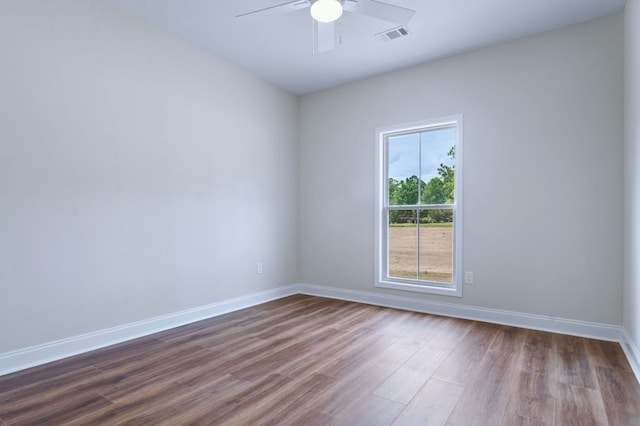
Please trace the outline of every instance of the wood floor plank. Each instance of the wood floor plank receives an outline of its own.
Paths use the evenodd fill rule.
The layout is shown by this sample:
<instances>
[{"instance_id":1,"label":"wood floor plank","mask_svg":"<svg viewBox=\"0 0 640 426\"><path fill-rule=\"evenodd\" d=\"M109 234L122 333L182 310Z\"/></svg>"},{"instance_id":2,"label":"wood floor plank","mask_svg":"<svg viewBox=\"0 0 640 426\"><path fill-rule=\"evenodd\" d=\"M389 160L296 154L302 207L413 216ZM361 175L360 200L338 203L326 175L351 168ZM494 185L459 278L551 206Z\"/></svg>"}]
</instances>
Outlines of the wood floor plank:
<instances>
[{"instance_id":1,"label":"wood floor plank","mask_svg":"<svg viewBox=\"0 0 640 426\"><path fill-rule=\"evenodd\" d=\"M502 422L501 426L552 426L554 423L546 423L526 417L510 414L511 415L506 415Z\"/></svg>"},{"instance_id":2,"label":"wood floor plank","mask_svg":"<svg viewBox=\"0 0 640 426\"><path fill-rule=\"evenodd\" d=\"M597 380L595 374L595 368L587 354L586 339L573 336L557 336L557 369L556 373L560 383L593 389L597 389Z\"/></svg>"},{"instance_id":3,"label":"wood floor plank","mask_svg":"<svg viewBox=\"0 0 640 426\"><path fill-rule=\"evenodd\" d=\"M294 311L282 314L276 317L271 317L267 320L262 321L259 326L251 325L251 336L264 339L278 338L279 333L288 333L292 330L298 330L307 332L311 332L324 327L326 318L335 315L335 309L328 305L323 301L314 301L314 303L301 306Z\"/></svg>"},{"instance_id":4,"label":"wood floor plank","mask_svg":"<svg viewBox=\"0 0 640 426\"><path fill-rule=\"evenodd\" d=\"M250 362L245 364L239 363L229 368L228 371L235 376L247 380L253 381L276 371L282 371L288 369L289 363L301 355L309 352L328 339L335 335L334 330L328 329L316 334L302 334L299 336L304 337L289 345L282 345L264 351L263 356L254 358Z\"/></svg>"},{"instance_id":5,"label":"wood floor plank","mask_svg":"<svg viewBox=\"0 0 640 426\"><path fill-rule=\"evenodd\" d=\"M186 353L180 352L178 357L155 358L150 363L146 364L142 361L139 363L131 363L131 368L127 365L123 365L119 368L106 370L106 372L117 377L129 379L121 382L106 385L99 388L99 392L111 400L116 401L136 389L144 386L145 382L149 381L158 382L168 381L167 377L174 373L190 368L190 366L204 364L211 359L211 355L205 350L200 349L196 350L192 350Z\"/></svg>"},{"instance_id":6,"label":"wood floor plank","mask_svg":"<svg viewBox=\"0 0 640 426\"><path fill-rule=\"evenodd\" d=\"M116 376L121 380L96 388L95 391L111 401L117 403L140 392L146 392L150 388L163 386L170 383L180 385L180 383L175 382L162 376L158 376L142 372L133 375L121 376Z\"/></svg>"},{"instance_id":7,"label":"wood floor plank","mask_svg":"<svg viewBox=\"0 0 640 426\"><path fill-rule=\"evenodd\" d=\"M70 424L80 425L95 424L115 424L127 421L149 412L151 407L165 406L178 404L182 400L190 395L189 389L183 385L172 382L166 382L158 384L151 384L135 391L130 395L113 404L91 412L70 422Z\"/></svg>"},{"instance_id":8,"label":"wood floor plank","mask_svg":"<svg viewBox=\"0 0 640 426\"><path fill-rule=\"evenodd\" d=\"M617 369L632 372L631 367L627 359L621 346L618 342L611 342L592 339L585 339L585 343L588 355L592 365L596 367L601 367Z\"/></svg>"},{"instance_id":9,"label":"wood floor plank","mask_svg":"<svg viewBox=\"0 0 640 426\"><path fill-rule=\"evenodd\" d=\"M229 374L225 366L230 360L238 357L243 352L233 351L228 353L216 354L215 357L199 364L166 373L161 377L170 380L189 386L193 389L197 389L205 387L218 378ZM247 342L248 350L255 347L253 340Z\"/></svg>"},{"instance_id":10,"label":"wood floor plank","mask_svg":"<svg viewBox=\"0 0 640 426\"><path fill-rule=\"evenodd\" d=\"M347 411L343 413L335 419L335 423L339 425L352 426L386 426L391 425L406 405L374 395L369 395L362 398Z\"/></svg>"},{"instance_id":11,"label":"wood floor plank","mask_svg":"<svg viewBox=\"0 0 640 426\"><path fill-rule=\"evenodd\" d=\"M474 323L472 327L460 342L456 345L447 358L433 375L435 379L461 385L465 385L475 372L477 367L484 357L494 338L496 330L495 328L485 323Z\"/></svg>"},{"instance_id":12,"label":"wood floor plank","mask_svg":"<svg viewBox=\"0 0 640 426\"><path fill-rule=\"evenodd\" d=\"M0 377L0 426L19 424L194 424L343 425L364 424L489 425L539 425L640 424L640 389L619 344L580 338L303 295L296 295L45 365Z\"/></svg>"},{"instance_id":13,"label":"wood floor plank","mask_svg":"<svg viewBox=\"0 0 640 426\"><path fill-rule=\"evenodd\" d=\"M435 336L430 341L431 343L436 344L443 349L449 349L451 350L457 346L467 335L475 325L476 323L472 321L460 320L461 319L441 317L443 318L438 324L438 330Z\"/></svg>"},{"instance_id":14,"label":"wood floor plank","mask_svg":"<svg viewBox=\"0 0 640 426\"><path fill-rule=\"evenodd\" d=\"M497 326L495 337L489 349L492 351L500 351L510 353L521 353L527 337L528 330L520 328L507 326Z\"/></svg>"},{"instance_id":15,"label":"wood floor plank","mask_svg":"<svg viewBox=\"0 0 640 426\"><path fill-rule=\"evenodd\" d=\"M298 298L292 303L284 303L280 300L266 303L258 309L247 311L243 315L236 312L225 315L224 318L218 317L182 327L178 330L170 330L159 334L158 338L163 341L175 344L185 342L202 346L208 345L213 346L220 343L224 343L224 337L235 336L241 331L250 330L255 335L282 324L287 319L302 317L306 314L316 312L313 308L323 303L323 299L319 299L305 302Z\"/></svg>"},{"instance_id":16,"label":"wood floor plank","mask_svg":"<svg viewBox=\"0 0 640 426\"><path fill-rule=\"evenodd\" d=\"M555 419L555 425L598 426L609 425L604 406L604 404L601 394L597 391L590 388L562 383L558 383L558 394L556 402Z\"/></svg>"},{"instance_id":17,"label":"wood floor plank","mask_svg":"<svg viewBox=\"0 0 640 426\"><path fill-rule=\"evenodd\" d=\"M195 347L184 345L173 345L164 343L160 346L154 346L152 350L147 352L142 349L132 352L127 352L121 355L117 355L93 364L94 367L102 371L119 370L133 372L141 366L156 365L162 364L168 359L174 358L179 359L181 356L189 354Z\"/></svg>"},{"instance_id":18,"label":"wood floor plank","mask_svg":"<svg viewBox=\"0 0 640 426\"><path fill-rule=\"evenodd\" d=\"M58 378L66 374L72 374L78 370L89 366L79 364L74 366L73 362L68 359L63 361L54 362L32 368L3 376L0 376L0 398L7 392L11 393L18 389L33 386L39 386L39 384L49 382Z\"/></svg>"},{"instance_id":19,"label":"wood floor plank","mask_svg":"<svg viewBox=\"0 0 640 426\"><path fill-rule=\"evenodd\" d=\"M290 363L287 368L280 371L291 377L316 372L331 376L338 375L351 370L354 363L358 363L353 357L358 357L361 361L375 355L374 346L379 348L386 347L396 339L385 336L380 336L370 330L365 329L357 330L338 330L331 328L335 335L317 348L311 350ZM364 350L368 353L360 353Z\"/></svg>"},{"instance_id":20,"label":"wood floor plank","mask_svg":"<svg viewBox=\"0 0 640 426\"><path fill-rule=\"evenodd\" d=\"M554 339L552 334L538 331L530 330L527 334L524 344L522 348L522 353L520 361L520 368L522 371L534 374L541 374L545 375L555 382L556 378L556 369L557 357L554 342L558 339Z\"/></svg>"},{"instance_id":21,"label":"wood floor plank","mask_svg":"<svg viewBox=\"0 0 640 426\"><path fill-rule=\"evenodd\" d=\"M284 380L278 387L271 390L266 394L253 399L247 399L244 403L240 403L235 407L223 416L218 417L216 421L229 424L258 424L262 423L268 419L277 417L290 406L299 404L298 400L300 396L300 389L313 389L316 391L321 391L333 383L332 378L315 374L297 379L292 379L286 376L276 375ZM272 375L264 380L268 380Z\"/></svg>"},{"instance_id":22,"label":"wood floor plank","mask_svg":"<svg viewBox=\"0 0 640 426\"><path fill-rule=\"evenodd\" d=\"M45 401L41 401L38 399L29 399L5 405L0 408L0 417L9 424L62 424L67 423L86 414L110 405L113 403L97 393L90 392L88 393L78 393L67 396L63 398L49 399Z\"/></svg>"},{"instance_id":23,"label":"wood floor plank","mask_svg":"<svg viewBox=\"0 0 640 426\"><path fill-rule=\"evenodd\" d=\"M265 422L259 424L266 426L297 425L312 426L323 426L336 425L337 423L335 419L329 415L310 408L298 406L291 410L284 413L280 416L274 419L265 421Z\"/></svg>"},{"instance_id":24,"label":"wood floor plank","mask_svg":"<svg viewBox=\"0 0 640 426\"><path fill-rule=\"evenodd\" d=\"M596 372L608 420L611 425L640 425L640 404L639 400L640 390L640 385L632 372L623 368L596 367Z\"/></svg>"},{"instance_id":25,"label":"wood floor plank","mask_svg":"<svg viewBox=\"0 0 640 426\"><path fill-rule=\"evenodd\" d=\"M236 380L226 375L223 381L217 380L209 386L190 393L184 398L178 400L171 404L158 407L144 414L130 419L125 424L173 425L184 424L221 424L216 419L233 409L234 401L240 401L243 397L265 388L265 383L252 384ZM274 380L276 386L282 382L278 380Z\"/></svg>"},{"instance_id":26,"label":"wood floor plank","mask_svg":"<svg viewBox=\"0 0 640 426\"><path fill-rule=\"evenodd\" d=\"M238 416L242 417L248 413L252 413L255 407L263 408L265 403L275 394L276 394L284 387L290 389L293 385L293 380L277 373L266 378L251 385L245 390L231 398L225 397L223 403L213 408L206 414L195 419L188 413L180 413L180 415L167 418L174 424L198 423L210 422L232 424L238 424L234 419Z\"/></svg>"},{"instance_id":27,"label":"wood floor plank","mask_svg":"<svg viewBox=\"0 0 640 426\"><path fill-rule=\"evenodd\" d=\"M518 424L554 424L554 418L556 390L556 360L553 349L555 340L551 334L538 331L531 330L526 333L518 363L518 372L509 399L503 420L503 424L513 423Z\"/></svg>"},{"instance_id":28,"label":"wood floor plank","mask_svg":"<svg viewBox=\"0 0 640 426\"><path fill-rule=\"evenodd\" d=\"M383 319L379 323L375 324L375 328L385 335L397 337L399 339L414 334L415 330L420 330L425 327L424 314L407 311L400 311L389 308L386 308L387 317ZM426 324L426 327L430 327L430 324Z\"/></svg>"},{"instance_id":29,"label":"wood floor plank","mask_svg":"<svg viewBox=\"0 0 640 426\"><path fill-rule=\"evenodd\" d=\"M371 337L361 333L351 332L345 332L328 327L329 335L323 341L317 340L313 345L293 359L284 367L278 371L291 377L296 377L318 371L330 371L329 365L336 360L342 359L346 357L349 350L365 341L370 341Z\"/></svg>"},{"instance_id":30,"label":"wood floor plank","mask_svg":"<svg viewBox=\"0 0 640 426\"><path fill-rule=\"evenodd\" d=\"M231 417L235 411L248 409L262 399L270 395L291 380L283 375L273 375L254 384L250 384L245 388L226 392L222 394L201 389L194 393L174 404L159 407L142 415L132 417L129 421L135 424L174 425L181 424L220 424L225 423L225 419Z\"/></svg>"},{"instance_id":31,"label":"wood floor plank","mask_svg":"<svg viewBox=\"0 0 640 426\"><path fill-rule=\"evenodd\" d=\"M272 352L285 349L290 346L310 338L314 338L298 333L292 333L286 336L282 336L278 339L261 339L249 338L248 344L242 345L238 348L242 353L242 357L238 356L237 352L227 350L213 351L209 351L210 355L208 362L210 366L214 367L219 371L223 371L227 372L231 370L238 371L245 367L253 365L268 357Z\"/></svg>"},{"instance_id":32,"label":"wood floor plank","mask_svg":"<svg viewBox=\"0 0 640 426\"><path fill-rule=\"evenodd\" d=\"M458 401L465 388L462 386L431 379L425 385L409 403L393 423L394 426L412 426L416 425L433 426L439 426L444 425Z\"/></svg>"},{"instance_id":33,"label":"wood floor plank","mask_svg":"<svg viewBox=\"0 0 640 426\"><path fill-rule=\"evenodd\" d=\"M404 336L399 339L398 343L409 346L414 346L418 349L431 341L441 329L443 323L445 322L444 317L440 317L433 315L422 315L418 320L414 327Z\"/></svg>"},{"instance_id":34,"label":"wood floor plank","mask_svg":"<svg viewBox=\"0 0 640 426\"><path fill-rule=\"evenodd\" d=\"M550 349L555 349L557 346L557 339L559 335L552 333L543 331L535 330L528 330L525 341L525 345L541 348Z\"/></svg>"},{"instance_id":35,"label":"wood floor plank","mask_svg":"<svg viewBox=\"0 0 640 426\"><path fill-rule=\"evenodd\" d=\"M319 336L314 335L310 336L306 336L303 334L293 335L289 337L274 341L268 340L262 340L262 343L254 349L245 352L242 358L229 354L225 357L220 358L221 363L218 368L224 371L232 372L241 377L253 379L269 374L279 367L281 367L292 359L295 359L295 351L304 349L306 345L310 345L319 338L331 333L331 330L327 330Z\"/></svg>"},{"instance_id":36,"label":"wood floor plank","mask_svg":"<svg viewBox=\"0 0 640 426\"><path fill-rule=\"evenodd\" d=\"M354 337L349 345L337 356L322 360L321 364L314 368L316 372L334 377L343 377L374 358L382 351L389 347L396 339L378 335L367 330L358 334L356 338L354 334L350 335Z\"/></svg>"},{"instance_id":37,"label":"wood floor plank","mask_svg":"<svg viewBox=\"0 0 640 426\"><path fill-rule=\"evenodd\" d=\"M61 388L65 389L73 386L77 383L96 376L98 371L92 367L85 367L77 370L68 372L64 370L58 375L42 381L28 382L21 386L17 386L0 394L0 407L13 403L28 399L35 399L42 398L46 395L53 392L59 392Z\"/></svg>"},{"instance_id":38,"label":"wood floor plank","mask_svg":"<svg viewBox=\"0 0 640 426\"><path fill-rule=\"evenodd\" d=\"M474 425L485 426L500 425L513 387L517 371L518 361L518 354L488 351L482 361L478 366L466 387L447 422L455 426L470 426Z\"/></svg>"},{"instance_id":39,"label":"wood floor plank","mask_svg":"<svg viewBox=\"0 0 640 426\"><path fill-rule=\"evenodd\" d=\"M449 351L442 349L435 345L427 344L421 347L415 354L374 391L374 394L391 400L405 404L409 403L440 366L449 354Z\"/></svg>"},{"instance_id":40,"label":"wood floor plank","mask_svg":"<svg viewBox=\"0 0 640 426\"><path fill-rule=\"evenodd\" d=\"M505 414L505 418L516 418L521 417L526 419L531 422L537 422L552 425L554 422L554 415L556 396L555 381L547 375L538 373L533 373L522 371L517 375L516 380L510 395Z\"/></svg>"},{"instance_id":41,"label":"wood floor plank","mask_svg":"<svg viewBox=\"0 0 640 426\"><path fill-rule=\"evenodd\" d=\"M316 413L322 418L333 421L332 417L311 409L307 404L306 396L324 392L335 383L337 379L317 374L311 374L290 381L267 397L253 405L248 409L240 409L228 416L225 422L232 424L302 424L293 422L294 419L306 418L309 411Z\"/></svg>"},{"instance_id":42,"label":"wood floor plank","mask_svg":"<svg viewBox=\"0 0 640 426\"><path fill-rule=\"evenodd\" d=\"M200 346L209 350L215 356L223 356L226 354L240 351L255 350L262 346L269 344L263 339L247 336L243 330L233 337L223 342L217 342L214 344L204 344Z\"/></svg>"},{"instance_id":43,"label":"wood floor plank","mask_svg":"<svg viewBox=\"0 0 640 426\"><path fill-rule=\"evenodd\" d=\"M332 327L345 332L354 331L370 326L377 322L375 319L377 315L385 311L381 308L369 305L367 305L360 307L351 306L349 310L346 310L344 316L342 316L333 320Z\"/></svg>"},{"instance_id":44,"label":"wood floor plank","mask_svg":"<svg viewBox=\"0 0 640 426\"><path fill-rule=\"evenodd\" d=\"M297 305L297 302L287 298L287 302L282 299L257 306L250 310L241 310L233 312L220 316L177 327L157 333L154 335L158 340L175 343L179 341L183 341L198 337L203 334L215 333L244 324L249 324L261 321L273 311L282 310L286 310L286 306L290 306Z\"/></svg>"},{"instance_id":45,"label":"wood floor plank","mask_svg":"<svg viewBox=\"0 0 640 426\"><path fill-rule=\"evenodd\" d=\"M297 317L292 317L269 328L261 330L258 332L249 334L252 337L263 339L277 339L292 333L299 333L312 334L322 332L326 327L325 321L331 310L328 307L314 312L304 314Z\"/></svg>"},{"instance_id":46,"label":"wood floor plank","mask_svg":"<svg viewBox=\"0 0 640 426\"><path fill-rule=\"evenodd\" d=\"M397 368L401 365L415 353L415 348L399 344L394 344L373 355L369 360L358 365L353 365L353 370L340 375L332 376L336 379L335 383L324 391L315 395L306 394L305 399L308 406L336 418L344 417L355 407L359 404L361 399L367 397L383 382L395 372Z\"/></svg>"}]
</instances>

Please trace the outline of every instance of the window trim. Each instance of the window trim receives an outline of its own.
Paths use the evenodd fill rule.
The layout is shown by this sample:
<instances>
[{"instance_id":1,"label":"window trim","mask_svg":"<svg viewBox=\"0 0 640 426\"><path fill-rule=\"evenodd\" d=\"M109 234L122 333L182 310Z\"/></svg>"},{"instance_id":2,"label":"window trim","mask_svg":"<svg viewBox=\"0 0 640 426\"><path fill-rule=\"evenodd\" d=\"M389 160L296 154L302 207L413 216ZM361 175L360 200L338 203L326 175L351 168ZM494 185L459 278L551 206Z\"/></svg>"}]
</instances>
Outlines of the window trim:
<instances>
[{"instance_id":1,"label":"window trim","mask_svg":"<svg viewBox=\"0 0 640 426\"><path fill-rule=\"evenodd\" d=\"M374 276L374 283L376 287L433 294L462 297L463 278L462 255L463 213L463 114L458 114L432 119L378 128L376 130L375 169L375 243ZM387 273L387 227L385 198L388 190L386 141L387 136L422 130L427 130L449 125L454 125L456 129L455 184L454 193L455 202L453 206L453 274L452 285L426 281L421 281L396 278L388 278ZM446 205L447 209L452 205Z\"/></svg>"}]
</instances>

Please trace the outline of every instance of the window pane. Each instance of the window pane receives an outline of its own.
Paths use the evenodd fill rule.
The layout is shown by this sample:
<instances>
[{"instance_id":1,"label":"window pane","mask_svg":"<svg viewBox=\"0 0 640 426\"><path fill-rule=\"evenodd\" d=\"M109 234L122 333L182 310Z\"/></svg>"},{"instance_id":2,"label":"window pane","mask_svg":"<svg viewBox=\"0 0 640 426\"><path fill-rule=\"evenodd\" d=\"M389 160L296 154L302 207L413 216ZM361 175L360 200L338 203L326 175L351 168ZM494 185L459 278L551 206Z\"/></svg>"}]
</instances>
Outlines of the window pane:
<instances>
[{"instance_id":1,"label":"window pane","mask_svg":"<svg viewBox=\"0 0 640 426\"><path fill-rule=\"evenodd\" d=\"M439 209L437 210L424 210L420 211L421 222L420 226L419 251L419 279L424 280L453 284L453 235L452 210L446 209Z\"/></svg>"},{"instance_id":2,"label":"window pane","mask_svg":"<svg viewBox=\"0 0 640 426\"><path fill-rule=\"evenodd\" d=\"M388 245L388 277L401 278L417 279L417 234L418 230L417 215L415 211L407 210L389 210Z\"/></svg>"},{"instance_id":3,"label":"window pane","mask_svg":"<svg viewBox=\"0 0 640 426\"><path fill-rule=\"evenodd\" d=\"M452 204L454 201L454 175L455 159L456 127L447 127L426 131L421 133L421 176L424 183L421 195L421 200L423 204Z\"/></svg>"},{"instance_id":4,"label":"window pane","mask_svg":"<svg viewBox=\"0 0 640 426\"><path fill-rule=\"evenodd\" d=\"M420 134L415 134L389 137L388 142L388 195L389 205L412 205L418 203L418 186L419 164Z\"/></svg>"}]
</instances>

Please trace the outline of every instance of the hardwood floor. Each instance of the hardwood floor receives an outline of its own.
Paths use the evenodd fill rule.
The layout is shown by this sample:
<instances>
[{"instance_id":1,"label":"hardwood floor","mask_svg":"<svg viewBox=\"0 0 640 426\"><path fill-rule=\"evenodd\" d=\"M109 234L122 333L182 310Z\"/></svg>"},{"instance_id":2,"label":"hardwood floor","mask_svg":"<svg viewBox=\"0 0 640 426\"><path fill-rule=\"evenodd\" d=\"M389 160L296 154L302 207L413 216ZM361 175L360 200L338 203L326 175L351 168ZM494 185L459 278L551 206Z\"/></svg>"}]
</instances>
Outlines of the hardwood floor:
<instances>
[{"instance_id":1,"label":"hardwood floor","mask_svg":"<svg viewBox=\"0 0 640 426\"><path fill-rule=\"evenodd\" d=\"M612 343L300 295L283 299L6 376L0 377L0 426L19 424L129 424L328 425L550 425L640 425L640 388L619 345Z\"/></svg>"}]
</instances>

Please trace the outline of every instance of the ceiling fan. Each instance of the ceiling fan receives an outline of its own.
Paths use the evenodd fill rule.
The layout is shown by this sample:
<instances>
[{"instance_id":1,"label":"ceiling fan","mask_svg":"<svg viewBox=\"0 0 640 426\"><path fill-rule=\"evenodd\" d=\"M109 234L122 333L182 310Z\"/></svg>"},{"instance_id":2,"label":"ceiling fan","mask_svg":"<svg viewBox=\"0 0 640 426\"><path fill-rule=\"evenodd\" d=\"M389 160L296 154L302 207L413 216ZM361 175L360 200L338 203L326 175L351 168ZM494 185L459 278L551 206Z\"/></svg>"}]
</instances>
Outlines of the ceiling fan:
<instances>
[{"instance_id":1,"label":"ceiling fan","mask_svg":"<svg viewBox=\"0 0 640 426\"><path fill-rule=\"evenodd\" d=\"M331 50L341 43L338 22L344 11L380 19L395 24L395 27L407 25L415 13L413 10L375 0L288 0L272 6L240 14L235 17L242 19L246 19L272 16L308 8L312 18L313 28L314 54Z\"/></svg>"}]
</instances>

